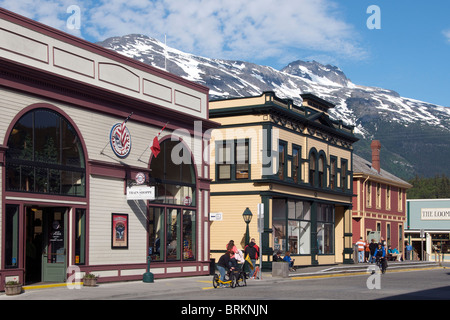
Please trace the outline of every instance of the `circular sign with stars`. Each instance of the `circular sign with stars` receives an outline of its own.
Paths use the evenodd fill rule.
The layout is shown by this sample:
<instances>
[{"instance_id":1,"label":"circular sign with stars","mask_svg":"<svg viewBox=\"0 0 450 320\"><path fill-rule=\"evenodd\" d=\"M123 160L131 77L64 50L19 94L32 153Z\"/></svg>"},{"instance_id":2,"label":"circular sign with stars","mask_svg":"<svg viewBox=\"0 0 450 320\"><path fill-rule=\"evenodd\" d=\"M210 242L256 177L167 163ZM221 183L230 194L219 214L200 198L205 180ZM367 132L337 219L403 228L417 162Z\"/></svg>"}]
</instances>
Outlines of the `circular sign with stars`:
<instances>
[{"instance_id":1,"label":"circular sign with stars","mask_svg":"<svg viewBox=\"0 0 450 320\"><path fill-rule=\"evenodd\" d=\"M126 158L129 154L131 150L131 137L130 133L128 129L124 123L118 123L112 127L110 134L110 143L112 150L118 158Z\"/></svg>"}]
</instances>

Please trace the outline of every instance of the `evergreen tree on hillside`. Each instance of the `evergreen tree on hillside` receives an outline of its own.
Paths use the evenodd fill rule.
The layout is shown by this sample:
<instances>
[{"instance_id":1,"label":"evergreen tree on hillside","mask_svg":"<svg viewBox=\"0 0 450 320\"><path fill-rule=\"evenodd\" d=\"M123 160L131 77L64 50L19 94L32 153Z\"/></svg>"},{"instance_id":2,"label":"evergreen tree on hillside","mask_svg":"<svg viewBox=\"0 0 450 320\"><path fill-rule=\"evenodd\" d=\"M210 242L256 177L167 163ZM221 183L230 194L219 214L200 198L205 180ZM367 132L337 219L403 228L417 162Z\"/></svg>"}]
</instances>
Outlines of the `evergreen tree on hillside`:
<instances>
[{"instance_id":1,"label":"evergreen tree on hillside","mask_svg":"<svg viewBox=\"0 0 450 320\"><path fill-rule=\"evenodd\" d=\"M408 182L414 186L408 190L407 195L408 199L429 199L446 198L450 198L450 179L444 174L440 175L442 176L437 175L431 178L425 178L416 176Z\"/></svg>"}]
</instances>

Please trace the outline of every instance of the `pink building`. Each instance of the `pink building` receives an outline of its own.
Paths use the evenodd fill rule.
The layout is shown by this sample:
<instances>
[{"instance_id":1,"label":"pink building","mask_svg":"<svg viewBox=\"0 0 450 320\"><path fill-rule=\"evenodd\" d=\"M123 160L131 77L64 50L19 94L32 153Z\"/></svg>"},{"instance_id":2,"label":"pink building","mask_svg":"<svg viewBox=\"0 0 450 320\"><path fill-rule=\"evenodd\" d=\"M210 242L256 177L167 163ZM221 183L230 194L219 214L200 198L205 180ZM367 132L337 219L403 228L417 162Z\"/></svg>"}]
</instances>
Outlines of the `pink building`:
<instances>
[{"instance_id":1,"label":"pink building","mask_svg":"<svg viewBox=\"0 0 450 320\"><path fill-rule=\"evenodd\" d=\"M353 200L352 225L353 243L356 243L360 237L369 242L373 237L377 241L382 237L390 245L394 248L398 248L399 252L403 251L404 236L404 232L406 221L406 191L413 186L381 168L380 162L380 154L381 144L377 139L371 142L372 156L372 161L370 162L356 155L353 155L353 189L355 196Z\"/></svg>"}]
</instances>

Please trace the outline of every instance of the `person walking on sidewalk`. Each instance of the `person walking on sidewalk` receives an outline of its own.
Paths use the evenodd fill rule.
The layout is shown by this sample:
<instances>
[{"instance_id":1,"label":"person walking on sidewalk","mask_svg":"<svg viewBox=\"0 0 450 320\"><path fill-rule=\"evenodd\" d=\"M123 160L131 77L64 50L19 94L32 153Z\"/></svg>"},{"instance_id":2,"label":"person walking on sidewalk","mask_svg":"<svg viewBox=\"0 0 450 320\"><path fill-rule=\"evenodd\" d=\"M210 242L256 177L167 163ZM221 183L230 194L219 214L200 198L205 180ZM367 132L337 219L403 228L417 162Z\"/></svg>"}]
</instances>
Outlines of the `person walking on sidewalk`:
<instances>
[{"instance_id":1,"label":"person walking on sidewalk","mask_svg":"<svg viewBox=\"0 0 450 320\"><path fill-rule=\"evenodd\" d=\"M360 239L356 244L358 248L358 259L359 263L363 263L364 261L364 255L366 242L364 241L362 237L360 237Z\"/></svg>"},{"instance_id":2,"label":"person walking on sidewalk","mask_svg":"<svg viewBox=\"0 0 450 320\"><path fill-rule=\"evenodd\" d=\"M370 250L370 262L373 263L375 258L374 257L375 250L377 249L377 243L375 243L375 239L372 238L371 242L369 246Z\"/></svg>"},{"instance_id":3,"label":"person walking on sidewalk","mask_svg":"<svg viewBox=\"0 0 450 320\"><path fill-rule=\"evenodd\" d=\"M369 261L370 257L370 244L367 242L365 246L365 262L368 263L369 263L370 259Z\"/></svg>"},{"instance_id":4,"label":"person walking on sidewalk","mask_svg":"<svg viewBox=\"0 0 450 320\"><path fill-rule=\"evenodd\" d=\"M250 259L253 266L253 270L252 268L249 275L249 278L252 278L255 271L256 261L258 259L259 255L259 247L256 245L255 240L253 237L250 242L244 249L244 257L248 257L246 256L248 255Z\"/></svg>"}]
</instances>

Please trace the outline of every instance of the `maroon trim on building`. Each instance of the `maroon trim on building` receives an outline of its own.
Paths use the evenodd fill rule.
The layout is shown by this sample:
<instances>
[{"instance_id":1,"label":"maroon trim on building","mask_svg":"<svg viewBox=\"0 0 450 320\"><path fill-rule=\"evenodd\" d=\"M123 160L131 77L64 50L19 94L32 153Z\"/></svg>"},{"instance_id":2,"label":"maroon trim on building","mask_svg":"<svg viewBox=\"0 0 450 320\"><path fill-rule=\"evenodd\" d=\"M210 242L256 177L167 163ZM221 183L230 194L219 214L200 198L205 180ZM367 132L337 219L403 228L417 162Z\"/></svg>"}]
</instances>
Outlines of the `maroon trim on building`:
<instances>
[{"instance_id":1,"label":"maroon trim on building","mask_svg":"<svg viewBox=\"0 0 450 320\"><path fill-rule=\"evenodd\" d=\"M114 163L97 160L88 160L91 175L98 175L108 177L124 179L134 179L138 172L143 172L148 174L152 171L146 168L130 166L124 164Z\"/></svg>"},{"instance_id":2,"label":"maroon trim on building","mask_svg":"<svg viewBox=\"0 0 450 320\"><path fill-rule=\"evenodd\" d=\"M5 248L2 244L1 251L2 258L0 268L0 290L4 290L4 277L18 275L22 284L25 280L25 268L26 264L25 245L25 206L60 206L67 207L72 209L81 208L86 210L86 218L89 222L89 199L90 185L89 181L90 172L88 164L88 153L84 139L74 121L61 109L49 103L35 103L24 108L15 115L11 121L5 133L4 140L4 144L0 146L0 165L4 167L8 139L14 127L21 117L32 110L44 108L54 111L58 113L67 120L74 129L80 141L84 154L85 170L86 174L85 197L74 197L35 193L6 191L6 172L2 169L2 192L1 203L3 216L7 204L19 205L19 256L20 257L18 268L10 269L4 269L4 264ZM74 214L72 221L68 219L68 223L67 230L73 235L75 231ZM2 219L2 236L1 243L5 244L5 219ZM89 223L86 223L86 242L89 243ZM89 264L89 247L87 244L86 249L86 264ZM23 201L14 199L6 201L6 197L15 198L26 198L28 201ZM74 242L72 245L72 262L75 259ZM71 202L79 202L87 204L72 204ZM50 201L59 201L57 203ZM69 259L67 259L67 264L69 263Z\"/></svg>"},{"instance_id":3,"label":"maroon trim on building","mask_svg":"<svg viewBox=\"0 0 450 320\"><path fill-rule=\"evenodd\" d=\"M194 121L201 121L204 129L210 129L218 127L218 123L174 110L109 90L45 71L9 60L0 57L0 86L4 86L11 89L33 94L49 99L60 101L74 105L88 111L100 112L125 119L129 115L130 111L134 112L132 120L150 125L163 126L167 123L167 119L171 120L167 125L167 129L174 130L181 127L187 129L192 135L194 131L193 125ZM192 125L192 129L188 128Z\"/></svg>"},{"instance_id":4,"label":"maroon trim on building","mask_svg":"<svg viewBox=\"0 0 450 320\"><path fill-rule=\"evenodd\" d=\"M0 145L0 166L3 166L5 161L5 155L6 151L8 148L8 147L4 145Z\"/></svg>"},{"instance_id":5,"label":"maroon trim on building","mask_svg":"<svg viewBox=\"0 0 450 320\"><path fill-rule=\"evenodd\" d=\"M195 83L165 71L151 66L134 59L125 56L114 51L84 40L48 26L33 20L17 14L2 8L0 8L0 18L22 26L50 37L66 43L102 56L122 64L127 65L132 67L162 78L179 84L200 92L208 94L209 88L205 86Z\"/></svg>"},{"instance_id":6,"label":"maroon trim on building","mask_svg":"<svg viewBox=\"0 0 450 320\"><path fill-rule=\"evenodd\" d=\"M202 237L205 233L204 221L208 221L209 215L205 214L205 210L209 209L209 200L208 203L208 208L205 209L204 202L200 204L199 201L200 193L202 193L202 202L204 201L203 196L203 191L208 191L209 193L210 188L209 183L211 180L199 177L197 165L195 162L194 155L191 150L189 146L185 143L181 137L177 137L178 139L190 153L195 176L196 184L196 204L195 209L196 213L196 218L201 220L199 228L201 230L197 231L196 237L199 238L199 231L201 231ZM203 238L200 242L202 246L200 249L198 246L197 251L196 262L205 264L209 263L209 257L204 257L204 252L205 246L208 246L208 253L209 251L209 239L207 244L204 243ZM172 208L189 209L193 210L195 208L179 205L157 203L153 204L149 202L147 207L157 207ZM179 261L181 262L180 266L186 266L193 261ZM166 136L159 141L162 143L166 140L174 138ZM151 167L151 163L154 157L152 153L149 162L149 168ZM158 266L166 264L163 262L155 262ZM148 249L148 232L147 234L147 251ZM199 255L201 255L202 259L199 259ZM202 171L204 169L200 166ZM201 209L199 211L199 204ZM172 276L175 274L171 274ZM203 158L203 152L202 155ZM208 232L209 235L209 229Z\"/></svg>"},{"instance_id":7,"label":"maroon trim on building","mask_svg":"<svg viewBox=\"0 0 450 320\"><path fill-rule=\"evenodd\" d=\"M178 261L173 262L155 262L150 264L150 273L156 269L165 269L165 273L155 273L153 278L157 279L170 278L184 276L190 276L209 275L209 270L203 271L204 267L209 267L209 261L188 261L184 262ZM141 269L146 270L147 266L147 263L137 263L135 264L123 264L103 265L83 266L79 266L81 272L89 272L94 274L107 271L117 271L119 275L106 277L100 276L97 282L102 283L116 281L131 281L142 280L144 270L142 274L132 275L122 275L122 271ZM167 268L180 268L182 272L167 272ZM183 268L191 268L196 267L196 271L184 271Z\"/></svg>"}]
</instances>

